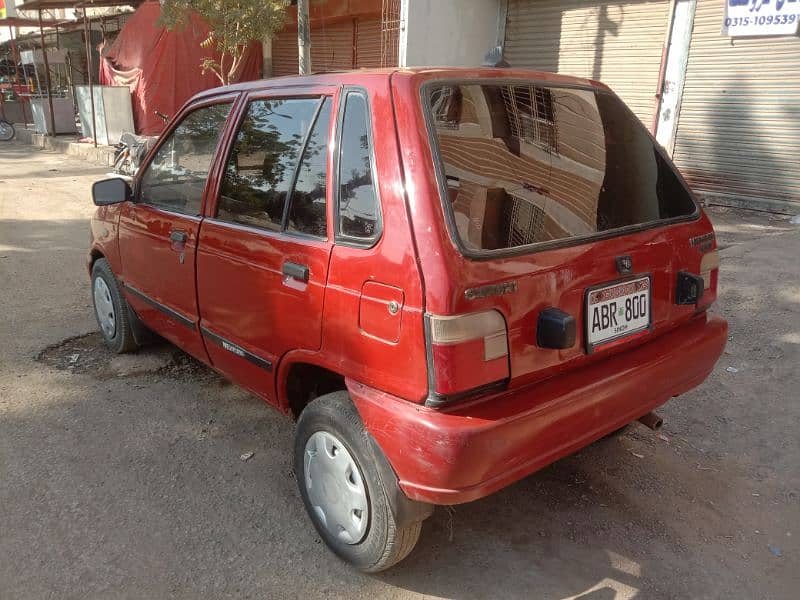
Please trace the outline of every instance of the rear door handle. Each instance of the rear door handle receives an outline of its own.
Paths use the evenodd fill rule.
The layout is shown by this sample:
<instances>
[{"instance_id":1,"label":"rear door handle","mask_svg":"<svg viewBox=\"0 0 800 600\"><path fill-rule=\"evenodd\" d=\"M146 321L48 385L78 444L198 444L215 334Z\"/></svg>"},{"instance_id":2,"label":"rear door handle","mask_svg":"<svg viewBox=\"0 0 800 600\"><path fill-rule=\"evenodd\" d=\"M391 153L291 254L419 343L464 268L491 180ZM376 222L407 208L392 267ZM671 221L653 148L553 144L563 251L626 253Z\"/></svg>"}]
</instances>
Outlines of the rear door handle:
<instances>
[{"instance_id":1,"label":"rear door handle","mask_svg":"<svg viewBox=\"0 0 800 600\"><path fill-rule=\"evenodd\" d=\"M180 244L185 244L188 240L188 234L184 231L178 230L174 230L170 232L170 242Z\"/></svg>"},{"instance_id":2,"label":"rear door handle","mask_svg":"<svg viewBox=\"0 0 800 600\"><path fill-rule=\"evenodd\" d=\"M309 270L308 266L286 261L283 265L282 270L283 275L287 276L296 280L304 282L308 282L309 278Z\"/></svg>"}]
</instances>

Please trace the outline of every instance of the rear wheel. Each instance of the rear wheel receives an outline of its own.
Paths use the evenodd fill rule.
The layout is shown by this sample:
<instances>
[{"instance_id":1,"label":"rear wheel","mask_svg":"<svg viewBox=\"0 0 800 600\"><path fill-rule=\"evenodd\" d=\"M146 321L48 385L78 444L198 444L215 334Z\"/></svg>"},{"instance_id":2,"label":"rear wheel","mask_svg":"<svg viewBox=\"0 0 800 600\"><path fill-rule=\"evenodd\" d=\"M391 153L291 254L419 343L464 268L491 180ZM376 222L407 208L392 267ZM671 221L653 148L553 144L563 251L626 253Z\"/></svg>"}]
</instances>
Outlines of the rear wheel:
<instances>
[{"instance_id":1,"label":"rear wheel","mask_svg":"<svg viewBox=\"0 0 800 600\"><path fill-rule=\"evenodd\" d=\"M14 138L15 132L14 126L11 123L4 120L0 120L0 141L9 141Z\"/></svg>"},{"instance_id":2,"label":"rear wheel","mask_svg":"<svg viewBox=\"0 0 800 600\"><path fill-rule=\"evenodd\" d=\"M123 353L135 350L138 346L133 332L129 310L126 300L122 297L118 283L106 259L100 258L94 264L92 270L92 296L96 319L105 343L116 353Z\"/></svg>"},{"instance_id":3,"label":"rear wheel","mask_svg":"<svg viewBox=\"0 0 800 600\"><path fill-rule=\"evenodd\" d=\"M402 496L395 478L382 477L374 453L380 450L370 442L369 436L347 392L336 392L319 397L308 405L299 417L295 438L294 464L301 496L316 530L332 551L345 561L366 572L382 571L402 560L411 552L419 538L423 518L406 523L398 522L388 498Z\"/></svg>"}]
</instances>

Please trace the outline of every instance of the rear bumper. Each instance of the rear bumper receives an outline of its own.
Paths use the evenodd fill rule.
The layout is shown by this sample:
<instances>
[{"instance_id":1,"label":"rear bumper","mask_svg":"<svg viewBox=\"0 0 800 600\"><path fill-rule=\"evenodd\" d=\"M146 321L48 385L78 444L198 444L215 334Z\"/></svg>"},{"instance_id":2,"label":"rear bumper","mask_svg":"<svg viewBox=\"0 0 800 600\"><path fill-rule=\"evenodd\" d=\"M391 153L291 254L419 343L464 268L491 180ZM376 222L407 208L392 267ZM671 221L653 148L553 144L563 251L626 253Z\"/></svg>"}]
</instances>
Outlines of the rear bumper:
<instances>
[{"instance_id":1,"label":"rear bumper","mask_svg":"<svg viewBox=\"0 0 800 600\"><path fill-rule=\"evenodd\" d=\"M724 349L727 338L727 323L722 318L701 316L649 343L580 370L521 389L497 394L483 401L445 411L426 408L348 380L348 388L366 426L386 455L397 475L402 489L410 499L437 504L457 504L484 497L589 444L698 385L708 376Z\"/></svg>"}]
</instances>

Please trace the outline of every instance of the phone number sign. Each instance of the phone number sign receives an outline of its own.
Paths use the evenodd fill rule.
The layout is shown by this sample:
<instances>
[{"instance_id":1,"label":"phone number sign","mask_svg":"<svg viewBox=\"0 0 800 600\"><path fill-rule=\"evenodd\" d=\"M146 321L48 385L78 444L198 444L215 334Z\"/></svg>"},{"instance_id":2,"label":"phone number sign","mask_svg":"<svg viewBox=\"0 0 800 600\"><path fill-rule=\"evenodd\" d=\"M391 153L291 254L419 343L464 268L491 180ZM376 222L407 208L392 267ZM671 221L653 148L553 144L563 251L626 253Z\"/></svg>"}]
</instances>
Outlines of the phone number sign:
<instances>
[{"instance_id":1,"label":"phone number sign","mask_svg":"<svg viewBox=\"0 0 800 600\"><path fill-rule=\"evenodd\" d=\"M725 12L722 30L722 35L735 36L752 36L793 35L797 34L800 21L800 0L725 0Z\"/></svg>"}]
</instances>

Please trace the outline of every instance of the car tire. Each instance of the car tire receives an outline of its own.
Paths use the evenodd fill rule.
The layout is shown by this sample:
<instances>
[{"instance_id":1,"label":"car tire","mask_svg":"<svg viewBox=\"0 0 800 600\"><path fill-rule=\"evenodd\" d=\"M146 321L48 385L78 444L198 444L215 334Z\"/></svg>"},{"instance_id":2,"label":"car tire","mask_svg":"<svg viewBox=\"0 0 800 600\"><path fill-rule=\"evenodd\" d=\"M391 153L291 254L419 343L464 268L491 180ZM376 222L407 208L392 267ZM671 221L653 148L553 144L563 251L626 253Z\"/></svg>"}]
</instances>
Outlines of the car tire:
<instances>
[{"instance_id":1,"label":"car tire","mask_svg":"<svg viewBox=\"0 0 800 600\"><path fill-rule=\"evenodd\" d=\"M416 517L399 522L391 498L410 504L433 508L408 500L400 490L395 476L388 477L380 462L386 459L365 428L347 392L341 391L321 396L307 406L298 419L295 437L294 464L299 489L306 509L316 530L331 550L342 559L364 572L380 572L404 559L416 545L421 531L422 521L430 514L430 510L417 513ZM366 497L367 515L361 514L366 523L360 535L356 526L349 524L348 529L355 528L355 535L349 535L335 517L337 510L345 506L345 514L354 516L358 510L349 507L360 502L358 493L351 491L361 485ZM347 475L347 469L339 470L349 460L353 461L349 466L358 472ZM338 452L327 447L327 442L338 446ZM331 520L330 527L326 525L326 520Z\"/></svg>"},{"instance_id":2,"label":"car tire","mask_svg":"<svg viewBox=\"0 0 800 600\"><path fill-rule=\"evenodd\" d=\"M119 354L133 351L139 347L134 334L130 309L127 302L121 294L118 282L106 259L100 258L93 264L91 277L93 306L99 329L107 346L114 352Z\"/></svg>"}]
</instances>

